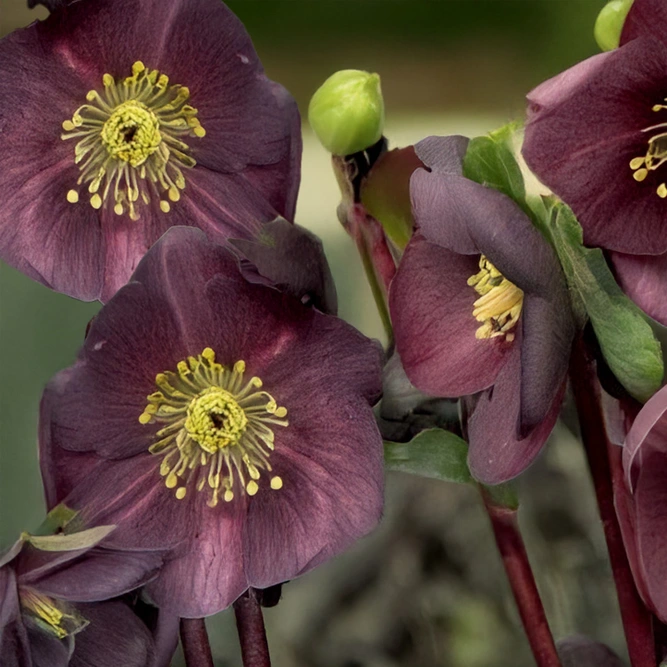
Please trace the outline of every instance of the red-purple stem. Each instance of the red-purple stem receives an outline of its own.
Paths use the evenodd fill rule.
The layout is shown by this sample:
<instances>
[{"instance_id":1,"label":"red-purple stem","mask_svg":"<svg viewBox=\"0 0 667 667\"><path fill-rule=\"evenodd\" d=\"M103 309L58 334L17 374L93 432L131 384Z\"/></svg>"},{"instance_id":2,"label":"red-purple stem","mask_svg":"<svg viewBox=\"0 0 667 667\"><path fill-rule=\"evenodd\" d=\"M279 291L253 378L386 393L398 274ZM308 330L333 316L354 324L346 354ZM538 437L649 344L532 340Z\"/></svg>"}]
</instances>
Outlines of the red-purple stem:
<instances>
[{"instance_id":1,"label":"red-purple stem","mask_svg":"<svg viewBox=\"0 0 667 667\"><path fill-rule=\"evenodd\" d=\"M234 603L234 608L244 667L270 667L271 663L258 591L251 588Z\"/></svg>"},{"instance_id":2,"label":"red-purple stem","mask_svg":"<svg viewBox=\"0 0 667 667\"><path fill-rule=\"evenodd\" d=\"M495 538L503 563L537 667L562 667L528 558L518 524L516 510L495 504L489 494L482 489L482 493Z\"/></svg>"},{"instance_id":3,"label":"red-purple stem","mask_svg":"<svg viewBox=\"0 0 667 667\"><path fill-rule=\"evenodd\" d=\"M181 619L180 624L180 636L187 667L214 667L213 660L204 619Z\"/></svg>"},{"instance_id":4,"label":"red-purple stem","mask_svg":"<svg viewBox=\"0 0 667 667\"><path fill-rule=\"evenodd\" d=\"M592 477L607 545L620 608L623 625L632 667L655 667L656 663L652 631L651 615L644 605L637 590L623 542L614 502L614 483L623 484L620 450L614 451L607 434L601 400L600 389L593 356L581 337L575 342L570 367L570 379L579 418L581 433Z\"/></svg>"}]
</instances>

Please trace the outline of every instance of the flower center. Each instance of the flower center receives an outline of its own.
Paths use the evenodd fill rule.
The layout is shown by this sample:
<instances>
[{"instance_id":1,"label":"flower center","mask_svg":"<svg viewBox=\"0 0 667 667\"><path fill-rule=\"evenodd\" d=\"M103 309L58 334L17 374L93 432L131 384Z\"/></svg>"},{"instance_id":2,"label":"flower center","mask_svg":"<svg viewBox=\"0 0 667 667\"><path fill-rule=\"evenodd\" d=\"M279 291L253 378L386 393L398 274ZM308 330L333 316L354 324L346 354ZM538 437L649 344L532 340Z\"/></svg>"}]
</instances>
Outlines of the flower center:
<instances>
[{"instance_id":1,"label":"flower center","mask_svg":"<svg viewBox=\"0 0 667 667\"><path fill-rule=\"evenodd\" d=\"M172 203L180 200L180 193L185 187L184 170L194 167L196 162L190 154L190 146L181 139L188 136L202 138L206 133L197 118L197 110L186 103L189 98L189 89L179 85L169 85L168 77L156 70L150 70L137 60L132 67L132 76L117 80L108 73L103 76L104 91L90 90L86 96L87 102L75 111L71 119L63 122L62 140L76 139L75 160L80 172L76 187L67 192L67 200L74 205L79 201L81 186L86 186L91 207L99 210L108 201L113 202L113 211L120 216L126 212L133 221L139 219L138 207L156 201L161 212L168 213Z\"/></svg>"},{"instance_id":2,"label":"flower center","mask_svg":"<svg viewBox=\"0 0 667 667\"><path fill-rule=\"evenodd\" d=\"M77 632L87 625L87 621L76 614L71 614L57 606L55 601L28 588L20 588L20 599L22 608L33 617L41 627L58 638L62 639Z\"/></svg>"},{"instance_id":3,"label":"flower center","mask_svg":"<svg viewBox=\"0 0 667 667\"><path fill-rule=\"evenodd\" d=\"M633 176L636 181L641 182L646 179L650 171L656 171L667 159L667 122L663 122L646 128L642 132L651 132L660 130L648 140L648 148L645 156L633 158L630 162L630 168L634 171ZM662 198L667 198L667 186L665 182L661 182L656 189L658 196ZM667 110L667 105L657 104L652 107L653 112L658 112L663 110Z\"/></svg>"},{"instance_id":4,"label":"flower center","mask_svg":"<svg viewBox=\"0 0 667 667\"><path fill-rule=\"evenodd\" d=\"M158 439L149 448L150 453L162 456L160 471L168 488L176 488L175 495L180 500L186 496L188 484L195 484L198 492L207 489L210 494L208 505L215 508L221 496L227 503L233 500L236 486L252 497L258 492L261 471L272 472L269 456L274 447L274 427L288 427L286 408L278 406L274 398L260 387L264 385L259 377L244 378L246 363L240 359L229 369L215 361L215 351L206 347L201 354L178 363L176 372L167 371L156 376L158 391L148 396L148 403L138 420L143 424L159 422L165 425L156 434ZM269 485L275 491L283 487L283 481L279 476L271 475Z\"/></svg>"},{"instance_id":5,"label":"flower center","mask_svg":"<svg viewBox=\"0 0 667 667\"><path fill-rule=\"evenodd\" d=\"M476 331L476 339L483 339L504 336L509 343L514 340L515 334L510 332L517 323L523 306L523 291L506 279L486 257L482 255L479 262L480 271L468 279L467 284L473 287L480 296L474 303L473 315L476 320L483 323Z\"/></svg>"}]
</instances>

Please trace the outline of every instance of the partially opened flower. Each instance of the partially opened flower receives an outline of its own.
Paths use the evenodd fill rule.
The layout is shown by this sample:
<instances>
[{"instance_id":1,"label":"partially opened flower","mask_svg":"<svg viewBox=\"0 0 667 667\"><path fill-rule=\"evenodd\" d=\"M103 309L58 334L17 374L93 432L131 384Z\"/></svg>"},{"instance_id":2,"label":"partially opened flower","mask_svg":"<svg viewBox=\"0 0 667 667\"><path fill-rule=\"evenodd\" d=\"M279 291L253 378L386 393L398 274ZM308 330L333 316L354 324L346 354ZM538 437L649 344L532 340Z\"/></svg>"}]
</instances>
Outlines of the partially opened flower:
<instances>
[{"instance_id":1,"label":"partially opened flower","mask_svg":"<svg viewBox=\"0 0 667 667\"><path fill-rule=\"evenodd\" d=\"M667 207L667 118L667 5L661 0L635 0L623 30L620 48L592 57L539 86L528 95L529 115L523 152L526 161L535 174L571 207L582 225L585 244L608 250L620 283L629 296L652 317L667 325L667 300L663 297L667 282L667 227L664 223Z\"/></svg>"},{"instance_id":2,"label":"partially opened flower","mask_svg":"<svg viewBox=\"0 0 667 667\"><path fill-rule=\"evenodd\" d=\"M152 664L155 643L149 630L123 600L109 600L137 588L154 577L163 560L159 551L122 553L99 546L109 533L109 528L91 530L99 536L84 547L58 550L60 536L38 538L40 549L20 539L0 560L0 652L3 667L55 667L95 665L101 667L123 664L132 667L145 667Z\"/></svg>"},{"instance_id":3,"label":"partially opened flower","mask_svg":"<svg viewBox=\"0 0 667 667\"><path fill-rule=\"evenodd\" d=\"M383 467L382 446L371 408L380 394L381 348L342 321L303 304L301 300L267 285L247 282L227 249L208 242L199 230L173 228L149 251L127 286L121 289L94 320L77 363L55 377L44 393L41 422L42 470L50 506L68 496L67 505L79 509L85 526L111 522L118 526L111 539L118 548L172 548L171 559L145 590L157 604L183 617L199 617L217 612L230 604L249 587L264 588L300 575L344 549L375 526L382 508Z\"/></svg>"},{"instance_id":4,"label":"partially opened flower","mask_svg":"<svg viewBox=\"0 0 667 667\"><path fill-rule=\"evenodd\" d=\"M617 499L617 503L627 551L638 588L647 604L663 622L667 622L667 589L664 584L667 573L667 516L664 511L667 500L667 387L664 387L648 401L638 414L627 435L623 452L623 466L626 478L627 494Z\"/></svg>"},{"instance_id":5,"label":"partially opened flower","mask_svg":"<svg viewBox=\"0 0 667 667\"><path fill-rule=\"evenodd\" d=\"M431 170L419 169L411 176L411 197L417 232L407 246L390 290L390 306L397 348L408 377L418 389L433 396L454 397L475 395L468 405L469 464L473 473L482 483L499 483L519 474L532 462L547 438L559 413L574 327L565 280L552 249L521 210L506 196L462 177L462 158L467 142L463 137L431 137L414 146L417 156Z\"/></svg>"},{"instance_id":6,"label":"partially opened flower","mask_svg":"<svg viewBox=\"0 0 667 667\"><path fill-rule=\"evenodd\" d=\"M147 249L172 225L198 226L213 240L253 235L263 221L272 220L277 212L289 219L293 217L300 170L300 124L295 102L283 88L266 78L248 35L240 22L220 0L98 0L72 3L54 11L48 19L13 33L0 42L0 184L4 193L0 222L0 257L29 276L57 290L85 300L109 298L126 281Z\"/></svg>"}]
</instances>

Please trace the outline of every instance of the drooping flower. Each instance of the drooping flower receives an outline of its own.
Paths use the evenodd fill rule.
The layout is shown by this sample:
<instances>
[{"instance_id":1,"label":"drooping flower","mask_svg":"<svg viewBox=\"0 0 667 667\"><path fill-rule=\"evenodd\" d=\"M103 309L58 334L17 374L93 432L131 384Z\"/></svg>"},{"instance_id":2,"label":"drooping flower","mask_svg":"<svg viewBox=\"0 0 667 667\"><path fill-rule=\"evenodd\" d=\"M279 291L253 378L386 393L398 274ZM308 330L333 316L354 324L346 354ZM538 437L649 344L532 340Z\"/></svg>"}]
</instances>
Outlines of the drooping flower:
<instances>
[{"instance_id":1,"label":"drooping flower","mask_svg":"<svg viewBox=\"0 0 667 667\"><path fill-rule=\"evenodd\" d=\"M619 489L620 493L616 500L619 518L623 531L626 548L638 588L645 602L663 622L667 622L667 591L664 584L667 571L667 520L664 509L667 498L667 387L664 387L649 400L639 412L627 434L623 450L623 465L626 481L626 489Z\"/></svg>"},{"instance_id":2,"label":"drooping flower","mask_svg":"<svg viewBox=\"0 0 667 667\"><path fill-rule=\"evenodd\" d=\"M111 527L92 531L99 535L82 547L57 550L59 537L40 538L40 548L35 547L23 538L0 558L0 652L3 667L84 667L89 664L104 667L121 664L130 667L146 667L154 664L155 642L149 630L122 599L111 600L137 588L153 578L162 563L162 555L159 551L122 553L103 547ZM55 545L45 545L50 541L56 541Z\"/></svg>"},{"instance_id":3,"label":"drooping flower","mask_svg":"<svg viewBox=\"0 0 667 667\"><path fill-rule=\"evenodd\" d=\"M173 228L150 250L130 280L94 319L76 365L58 374L46 389L42 405L40 441L43 477L49 506L67 498L67 505L80 510L83 525L114 522L113 544L119 548L172 548L171 559L145 591L160 607L183 617L202 617L224 609L249 587L264 588L298 576L338 553L377 525L382 505L383 469L382 445L370 405L379 397L382 355L380 347L337 318L322 313L274 287L245 280L228 249L208 242L199 230Z\"/></svg>"},{"instance_id":4,"label":"drooping flower","mask_svg":"<svg viewBox=\"0 0 667 667\"><path fill-rule=\"evenodd\" d=\"M574 328L565 280L552 249L518 207L508 197L462 177L462 158L468 140L462 137L431 137L415 145L416 156L431 170L419 169L412 174L410 189L416 232L407 246L390 290L390 307L397 349L408 377L417 388L431 396L454 397L471 396L465 401L468 410L469 464L474 475L485 484L499 483L520 474L533 460L548 437L559 412Z\"/></svg>"},{"instance_id":5,"label":"drooping flower","mask_svg":"<svg viewBox=\"0 0 667 667\"><path fill-rule=\"evenodd\" d=\"M85 300L108 299L128 278L145 251L172 225L201 227L212 240L221 241L230 236L249 237L277 213L292 219L299 181L301 145L299 115L294 101L282 87L266 78L245 28L220 0L99 0L73 3L55 11L47 18L0 40L0 182L4 194L0 222L0 258L47 286Z\"/></svg>"},{"instance_id":6,"label":"drooping flower","mask_svg":"<svg viewBox=\"0 0 667 667\"><path fill-rule=\"evenodd\" d=\"M607 249L620 284L629 296L648 314L667 325L667 300L663 297L667 282L667 227L664 223L667 206L667 113L667 37L667 6L660 0L635 0L626 20L619 48L590 58L537 87L528 95L529 109L523 155L535 174L572 208L583 228L585 244Z\"/></svg>"}]
</instances>

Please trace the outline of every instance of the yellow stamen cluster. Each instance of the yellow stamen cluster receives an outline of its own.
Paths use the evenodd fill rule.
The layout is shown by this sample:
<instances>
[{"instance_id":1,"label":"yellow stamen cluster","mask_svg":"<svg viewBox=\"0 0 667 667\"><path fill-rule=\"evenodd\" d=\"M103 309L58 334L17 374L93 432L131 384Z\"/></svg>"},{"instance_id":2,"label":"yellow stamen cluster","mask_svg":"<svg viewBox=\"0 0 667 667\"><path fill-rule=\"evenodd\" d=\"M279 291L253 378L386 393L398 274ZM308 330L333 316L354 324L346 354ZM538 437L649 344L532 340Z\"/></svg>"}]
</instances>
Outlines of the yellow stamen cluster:
<instances>
[{"instance_id":1,"label":"yellow stamen cluster","mask_svg":"<svg viewBox=\"0 0 667 667\"><path fill-rule=\"evenodd\" d=\"M657 130L661 130L648 140L648 148L645 156L635 157L630 162L630 167L633 171L633 177L636 181L641 182L645 180L651 171L657 170L661 165L667 161L667 123L660 123L644 129L643 132L651 132ZM663 199L667 198L667 183L661 182L656 189L658 196ZM667 105L657 104L652 107L653 112L658 112L663 110L667 110Z\"/></svg>"},{"instance_id":2,"label":"yellow stamen cluster","mask_svg":"<svg viewBox=\"0 0 667 667\"><path fill-rule=\"evenodd\" d=\"M504 336L506 341L510 342L514 340L515 334L510 332L517 323L523 306L523 291L506 279L486 257L482 255L479 262L480 271L468 279L467 284L475 289L480 296L474 303L473 315L476 320L483 323L476 331L476 339L483 339Z\"/></svg>"},{"instance_id":3,"label":"yellow stamen cluster","mask_svg":"<svg viewBox=\"0 0 667 667\"><path fill-rule=\"evenodd\" d=\"M169 85L169 77L136 61L132 67L132 76L117 80L108 73L103 76L104 91L91 90L85 95L88 103L79 107L70 119L63 122L62 140L76 139L75 161L81 171L76 186L85 186L91 207L99 210L110 199L113 203L113 210L118 215L128 214L133 221L140 217L138 209L140 202L147 206L154 200L162 212L168 213L172 203L179 201L185 182L183 170L194 167L196 162L190 154L190 146L181 139L189 136L203 138L206 132L197 118L197 110L187 103L190 93L185 86ZM74 205L80 200L80 187L68 190L65 198Z\"/></svg>"},{"instance_id":4,"label":"yellow stamen cluster","mask_svg":"<svg viewBox=\"0 0 667 667\"><path fill-rule=\"evenodd\" d=\"M208 488L210 495L208 505L215 508L221 496L226 502L233 501L237 477L239 489L251 496L258 492L261 471L272 472L269 456L274 447L274 427L288 427L286 408L278 406L274 398L262 389L263 383L259 377L244 378L246 363L240 359L229 369L215 361L215 351L206 347L200 355L178 362L176 372L167 371L156 376L158 391L148 396L148 403L138 420L143 424L159 422L165 425L156 432L157 440L149 449L150 453L162 456L160 471L168 488L175 489L175 497L180 500L186 496L189 482L195 484L198 492ZM275 475L270 478L269 487L275 491L283 487L283 480Z\"/></svg>"},{"instance_id":5,"label":"yellow stamen cluster","mask_svg":"<svg viewBox=\"0 0 667 667\"><path fill-rule=\"evenodd\" d=\"M86 622L82 619L74 616L64 611L57 606L54 600L38 593L31 589L22 588L20 594L20 599L23 609L33 616L43 627L60 639L63 639L81 628Z\"/></svg>"}]
</instances>

